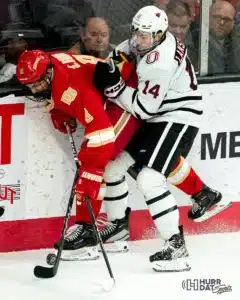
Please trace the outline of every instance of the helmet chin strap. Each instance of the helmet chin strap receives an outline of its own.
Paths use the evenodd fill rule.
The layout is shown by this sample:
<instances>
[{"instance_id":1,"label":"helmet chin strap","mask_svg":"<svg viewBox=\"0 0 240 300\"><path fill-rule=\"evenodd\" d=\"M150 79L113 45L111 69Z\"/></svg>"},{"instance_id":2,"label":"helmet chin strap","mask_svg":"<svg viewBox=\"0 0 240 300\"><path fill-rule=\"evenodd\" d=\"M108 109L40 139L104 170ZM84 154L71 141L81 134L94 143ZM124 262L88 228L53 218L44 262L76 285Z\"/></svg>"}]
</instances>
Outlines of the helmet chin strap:
<instances>
[{"instance_id":1,"label":"helmet chin strap","mask_svg":"<svg viewBox=\"0 0 240 300\"><path fill-rule=\"evenodd\" d=\"M39 88L34 90L37 91L33 93L33 96L28 96L27 98L33 101L38 102L43 102L47 100L47 99L51 97L51 83L50 74L46 74L37 84L37 86L43 87L42 90L40 89ZM34 88L28 85L28 86L31 90ZM44 84L46 86L41 86ZM34 86L34 83L33 84ZM39 92L38 90L39 89Z\"/></svg>"},{"instance_id":2,"label":"helmet chin strap","mask_svg":"<svg viewBox=\"0 0 240 300\"><path fill-rule=\"evenodd\" d=\"M36 94L33 96L27 96L25 97L32 101L40 103L43 102L47 101L50 98L51 92L47 91L43 92L41 92L37 94Z\"/></svg>"},{"instance_id":3,"label":"helmet chin strap","mask_svg":"<svg viewBox=\"0 0 240 300\"><path fill-rule=\"evenodd\" d=\"M51 82L53 78L53 68L48 68L47 72L45 74L41 79L39 82L40 87L41 85L41 83L45 81L46 85L47 83L47 87L45 90L34 93L33 96L28 96L27 98L33 101L38 102L42 102L46 101L46 100L51 98ZM30 85L29 88L31 89Z\"/></svg>"}]
</instances>

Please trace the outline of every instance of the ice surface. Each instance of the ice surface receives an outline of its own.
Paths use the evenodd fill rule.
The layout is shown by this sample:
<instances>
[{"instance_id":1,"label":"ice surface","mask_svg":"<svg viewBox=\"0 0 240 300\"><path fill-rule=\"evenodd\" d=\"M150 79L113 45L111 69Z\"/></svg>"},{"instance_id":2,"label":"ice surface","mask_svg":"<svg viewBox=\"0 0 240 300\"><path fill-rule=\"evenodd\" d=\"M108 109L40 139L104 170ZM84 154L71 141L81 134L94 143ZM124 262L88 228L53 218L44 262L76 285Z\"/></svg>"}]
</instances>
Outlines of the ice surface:
<instances>
[{"instance_id":1,"label":"ice surface","mask_svg":"<svg viewBox=\"0 0 240 300\"><path fill-rule=\"evenodd\" d=\"M101 283L109 278L103 259L89 262L61 262L57 276L52 279L36 279L33 274L33 269L36 264L45 264L46 250L17 253L1 254L0 259L1 266L0 273L1 299L6 300L91 300L99 299L104 300L133 300L137 299L152 300L167 300L173 299L180 300L198 300L219 299L240 300L240 232L237 233L212 234L197 236L186 236L187 244L191 257L192 270L188 272L172 273L157 273L152 270L148 262L148 256L159 250L162 243L158 240L153 240L134 242L130 244L131 249L129 253L118 254L114 253L109 254L109 258L116 280L116 287L109 293L103 291ZM214 294L210 291L187 291L182 289L182 281L188 278L195 279L220 278L223 284L232 285L232 292L227 292L220 295Z\"/></svg>"}]
</instances>

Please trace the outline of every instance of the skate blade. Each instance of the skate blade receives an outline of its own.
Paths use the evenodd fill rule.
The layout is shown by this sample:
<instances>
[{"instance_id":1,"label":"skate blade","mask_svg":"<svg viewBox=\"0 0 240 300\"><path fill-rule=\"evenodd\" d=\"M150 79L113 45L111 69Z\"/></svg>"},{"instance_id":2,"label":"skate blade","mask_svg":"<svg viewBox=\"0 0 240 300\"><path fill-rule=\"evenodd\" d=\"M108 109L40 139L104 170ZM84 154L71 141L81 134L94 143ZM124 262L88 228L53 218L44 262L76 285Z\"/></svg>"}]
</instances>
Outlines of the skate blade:
<instances>
[{"instance_id":1,"label":"skate blade","mask_svg":"<svg viewBox=\"0 0 240 300\"><path fill-rule=\"evenodd\" d=\"M117 241L109 243L104 243L104 247L106 252L109 253L124 253L129 251L129 246L127 241ZM98 251L102 252L101 251L101 249L99 245L98 246Z\"/></svg>"},{"instance_id":2,"label":"skate blade","mask_svg":"<svg viewBox=\"0 0 240 300\"><path fill-rule=\"evenodd\" d=\"M198 218L193 220L195 222L202 222L209 219L214 216L230 207L232 204L232 202L227 202L229 203L219 203L215 205L216 206L206 212L205 214Z\"/></svg>"},{"instance_id":3,"label":"skate blade","mask_svg":"<svg viewBox=\"0 0 240 300\"><path fill-rule=\"evenodd\" d=\"M189 262L187 258L177 258L179 259L175 259L168 261L155 261L151 263L152 269L157 272L177 272L190 271L191 269Z\"/></svg>"},{"instance_id":4,"label":"skate blade","mask_svg":"<svg viewBox=\"0 0 240 300\"><path fill-rule=\"evenodd\" d=\"M64 261L85 261L96 260L100 258L100 255L97 249L97 247L85 247L80 249L74 250L63 250L61 260Z\"/></svg>"}]
</instances>

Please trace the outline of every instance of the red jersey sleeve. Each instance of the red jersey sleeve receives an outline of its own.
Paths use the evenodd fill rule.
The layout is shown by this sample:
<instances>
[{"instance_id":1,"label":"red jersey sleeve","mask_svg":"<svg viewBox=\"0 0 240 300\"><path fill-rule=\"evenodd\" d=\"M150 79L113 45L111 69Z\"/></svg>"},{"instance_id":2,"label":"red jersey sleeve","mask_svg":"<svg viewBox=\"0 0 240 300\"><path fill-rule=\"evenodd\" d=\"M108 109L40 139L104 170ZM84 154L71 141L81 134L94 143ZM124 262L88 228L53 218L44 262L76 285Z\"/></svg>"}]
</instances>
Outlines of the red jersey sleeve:
<instances>
[{"instance_id":1,"label":"red jersey sleeve","mask_svg":"<svg viewBox=\"0 0 240 300\"><path fill-rule=\"evenodd\" d=\"M115 136L113 127L107 115L104 110L104 103L101 95L92 83L92 79L96 62L96 58L85 56L71 56L70 54L62 53L53 54L51 59L53 66L52 95L52 100L55 109L57 109L66 114L77 119L85 128L84 134L85 138L78 155L81 165L86 168L95 168L104 169L111 157L114 147Z\"/></svg>"},{"instance_id":2,"label":"red jersey sleeve","mask_svg":"<svg viewBox=\"0 0 240 300\"><path fill-rule=\"evenodd\" d=\"M85 127L84 135L86 139L83 143L79 153L78 157L82 165L86 167L94 167L104 169L106 165L111 158L114 148L114 144L115 138L114 129L107 115L104 110L101 96L93 90L89 89L84 91L84 93L82 96L82 113L79 109L79 115L78 119Z\"/></svg>"}]
</instances>

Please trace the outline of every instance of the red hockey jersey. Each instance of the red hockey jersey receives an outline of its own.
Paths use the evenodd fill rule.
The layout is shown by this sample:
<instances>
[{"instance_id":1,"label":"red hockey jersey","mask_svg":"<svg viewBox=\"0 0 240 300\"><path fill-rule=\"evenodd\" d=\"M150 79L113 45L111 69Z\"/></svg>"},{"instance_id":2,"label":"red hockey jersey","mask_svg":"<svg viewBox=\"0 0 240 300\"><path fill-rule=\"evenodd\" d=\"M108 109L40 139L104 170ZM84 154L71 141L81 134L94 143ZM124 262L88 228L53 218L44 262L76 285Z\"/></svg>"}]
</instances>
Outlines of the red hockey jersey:
<instances>
[{"instance_id":1,"label":"red hockey jersey","mask_svg":"<svg viewBox=\"0 0 240 300\"><path fill-rule=\"evenodd\" d=\"M65 53L55 53L50 56L53 68L52 91L50 113L54 109L59 110L77 119L85 128L84 134L86 139L82 145L81 149L78 155L79 160L83 166L99 168L103 169L106 165L110 158L114 149L114 144L115 138L114 129L107 115L104 110L104 106L102 97L92 83L92 78L95 66L98 59L90 56L77 55L73 55Z\"/></svg>"}]
</instances>

